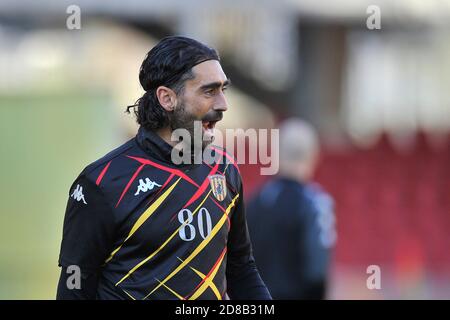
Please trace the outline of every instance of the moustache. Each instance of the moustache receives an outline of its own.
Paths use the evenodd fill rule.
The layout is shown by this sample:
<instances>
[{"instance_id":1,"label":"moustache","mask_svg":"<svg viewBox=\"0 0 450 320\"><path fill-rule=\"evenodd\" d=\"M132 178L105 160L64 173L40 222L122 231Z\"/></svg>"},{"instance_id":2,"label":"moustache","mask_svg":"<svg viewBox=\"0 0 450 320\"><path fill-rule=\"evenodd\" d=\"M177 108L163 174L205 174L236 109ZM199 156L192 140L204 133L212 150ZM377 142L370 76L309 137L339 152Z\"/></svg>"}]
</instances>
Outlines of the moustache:
<instances>
[{"instance_id":1,"label":"moustache","mask_svg":"<svg viewBox=\"0 0 450 320\"><path fill-rule=\"evenodd\" d=\"M223 112L221 111L213 111L208 113L202 118L203 123L204 122L214 122L221 121L223 117Z\"/></svg>"}]
</instances>

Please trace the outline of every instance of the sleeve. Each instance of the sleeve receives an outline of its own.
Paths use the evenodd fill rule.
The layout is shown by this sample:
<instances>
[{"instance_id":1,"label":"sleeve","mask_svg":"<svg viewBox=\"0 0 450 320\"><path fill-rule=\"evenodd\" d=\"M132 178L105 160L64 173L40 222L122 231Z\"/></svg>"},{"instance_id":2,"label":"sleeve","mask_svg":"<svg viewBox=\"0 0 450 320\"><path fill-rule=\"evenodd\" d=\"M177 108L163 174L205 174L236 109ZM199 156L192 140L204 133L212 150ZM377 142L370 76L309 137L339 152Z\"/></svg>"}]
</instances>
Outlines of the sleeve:
<instances>
[{"instance_id":1,"label":"sleeve","mask_svg":"<svg viewBox=\"0 0 450 320\"><path fill-rule=\"evenodd\" d=\"M87 293L93 290L88 290L84 294L81 292L74 293L77 289L72 289L73 293L70 294L64 290L70 290L64 284L67 277L65 270L70 266L75 265L81 270L82 284L84 283L89 287L96 286L98 274L112 248L115 223L113 212L100 188L82 174L73 184L71 188L65 214L62 239L59 258L59 266L63 267L59 284L57 298L62 297L66 298L71 297L75 299L81 295L89 299Z\"/></svg>"},{"instance_id":2,"label":"sleeve","mask_svg":"<svg viewBox=\"0 0 450 320\"><path fill-rule=\"evenodd\" d=\"M56 299L59 300L95 300L97 291L98 281L99 276L98 272L81 272L79 282L79 286L76 288L73 287L74 281L73 277L77 275L72 273L72 271L66 267L62 267L58 285Z\"/></svg>"},{"instance_id":3,"label":"sleeve","mask_svg":"<svg viewBox=\"0 0 450 320\"><path fill-rule=\"evenodd\" d=\"M231 218L231 227L228 239L228 253L226 274L227 278L227 292L230 298L236 300L246 300L250 299L261 300L272 300L271 296L266 286L260 276L255 263L252 252L252 248L246 219L245 208L242 185L241 184L240 192L236 207Z\"/></svg>"}]
</instances>

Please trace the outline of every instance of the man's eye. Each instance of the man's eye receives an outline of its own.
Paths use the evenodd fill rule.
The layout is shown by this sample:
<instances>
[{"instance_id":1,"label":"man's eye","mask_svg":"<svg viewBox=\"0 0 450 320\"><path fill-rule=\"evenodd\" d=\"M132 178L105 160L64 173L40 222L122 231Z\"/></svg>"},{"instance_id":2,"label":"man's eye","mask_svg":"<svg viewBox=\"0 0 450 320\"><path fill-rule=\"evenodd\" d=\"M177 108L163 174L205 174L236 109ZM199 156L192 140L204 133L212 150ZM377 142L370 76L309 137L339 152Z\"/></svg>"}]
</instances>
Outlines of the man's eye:
<instances>
[{"instance_id":1,"label":"man's eye","mask_svg":"<svg viewBox=\"0 0 450 320\"><path fill-rule=\"evenodd\" d=\"M215 92L216 91L212 89L210 90L205 91L206 94L209 95L213 95Z\"/></svg>"}]
</instances>

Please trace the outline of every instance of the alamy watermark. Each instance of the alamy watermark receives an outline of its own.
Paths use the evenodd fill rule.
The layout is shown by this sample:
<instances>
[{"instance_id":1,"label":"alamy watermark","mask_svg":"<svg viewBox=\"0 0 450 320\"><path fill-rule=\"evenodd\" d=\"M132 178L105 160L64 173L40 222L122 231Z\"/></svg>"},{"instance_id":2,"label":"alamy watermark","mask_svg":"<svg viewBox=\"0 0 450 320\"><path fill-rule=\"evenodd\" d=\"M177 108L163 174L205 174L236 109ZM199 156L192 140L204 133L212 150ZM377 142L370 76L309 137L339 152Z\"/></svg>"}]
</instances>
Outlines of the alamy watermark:
<instances>
[{"instance_id":1,"label":"alamy watermark","mask_svg":"<svg viewBox=\"0 0 450 320\"><path fill-rule=\"evenodd\" d=\"M367 279L366 281L366 285L369 290L373 290L375 289L380 290L381 288L381 268L377 265L369 265L366 270L366 273L370 275Z\"/></svg>"},{"instance_id":2,"label":"alamy watermark","mask_svg":"<svg viewBox=\"0 0 450 320\"><path fill-rule=\"evenodd\" d=\"M81 10L79 6L75 5L71 5L67 7L66 12L69 15L66 20L66 25L67 29L72 30L80 30L81 28Z\"/></svg>"},{"instance_id":3,"label":"alamy watermark","mask_svg":"<svg viewBox=\"0 0 450 320\"><path fill-rule=\"evenodd\" d=\"M370 15L366 18L366 25L369 30L380 30L381 28L381 10L379 6L375 5L369 5L366 10L366 13Z\"/></svg>"},{"instance_id":4,"label":"alamy watermark","mask_svg":"<svg viewBox=\"0 0 450 320\"><path fill-rule=\"evenodd\" d=\"M225 138L220 130L214 130L213 144L205 148L202 147L205 137L203 130L202 121L194 121L194 129L193 136L188 130L183 128L177 129L172 132L171 140L177 143L172 150L171 157L172 162L176 164L199 164L204 163L211 164L220 163L231 160L219 151L224 148L228 154L234 154L236 163L239 164L258 164L262 165L260 171L261 175L274 175L278 173L279 167L279 129L257 129L251 128L246 130L240 129L225 129ZM247 138L248 144L245 143Z\"/></svg>"},{"instance_id":5,"label":"alamy watermark","mask_svg":"<svg viewBox=\"0 0 450 320\"><path fill-rule=\"evenodd\" d=\"M71 265L67 267L66 272L68 274L70 274L67 279L66 281L66 285L69 290L77 289L81 289L81 270L79 266L75 265Z\"/></svg>"}]
</instances>

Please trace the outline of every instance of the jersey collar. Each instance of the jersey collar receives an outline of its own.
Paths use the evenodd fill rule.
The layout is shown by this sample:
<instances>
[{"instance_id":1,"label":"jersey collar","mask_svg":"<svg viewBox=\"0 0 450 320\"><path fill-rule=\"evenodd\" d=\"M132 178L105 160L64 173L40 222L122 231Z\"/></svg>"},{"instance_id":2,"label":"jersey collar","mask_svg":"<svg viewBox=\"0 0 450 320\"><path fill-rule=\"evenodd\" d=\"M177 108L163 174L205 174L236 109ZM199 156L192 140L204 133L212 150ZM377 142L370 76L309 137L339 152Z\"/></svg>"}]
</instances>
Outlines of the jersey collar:
<instances>
[{"instance_id":1,"label":"jersey collar","mask_svg":"<svg viewBox=\"0 0 450 320\"><path fill-rule=\"evenodd\" d=\"M177 165L172 162L171 155L173 147L161 138L158 134L153 131L145 129L141 125L136 136L136 140L138 144L148 155L157 159L163 162L173 165L181 167L190 167L193 165L187 164L183 164Z\"/></svg>"}]
</instances>

